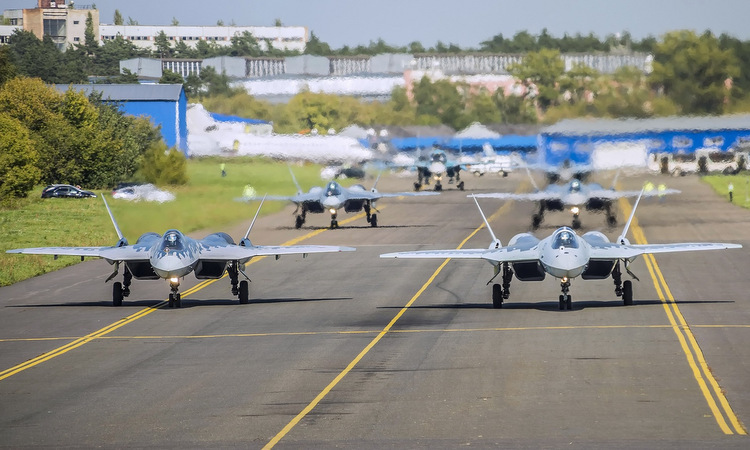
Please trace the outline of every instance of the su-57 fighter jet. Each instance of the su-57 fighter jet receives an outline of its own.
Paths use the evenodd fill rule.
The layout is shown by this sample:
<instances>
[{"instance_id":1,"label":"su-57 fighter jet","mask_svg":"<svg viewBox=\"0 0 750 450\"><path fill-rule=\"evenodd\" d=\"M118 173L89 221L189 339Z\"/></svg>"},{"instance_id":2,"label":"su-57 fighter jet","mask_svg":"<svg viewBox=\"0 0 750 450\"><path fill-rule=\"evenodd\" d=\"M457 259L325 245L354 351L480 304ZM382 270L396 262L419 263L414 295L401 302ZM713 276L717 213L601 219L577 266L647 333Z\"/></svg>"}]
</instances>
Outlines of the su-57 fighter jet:
<instances>
[{"instance_id":1,"label":"su-57 fighter jet","mask_svg":"<svg viewBox=\"0 0 750 450\"><path fill-rule=\"evenodd\" d=\"M439 195L435 192L410 192L386 193L378 192L375 188L379 179L375 181L373 188L369 191L359 184L348 188L341 186L337 181L329 181L325 187L312 187L307 193L303 192L290 168L292 179L298 190L297 194L293 196L267 196L267 200L280 200L291 201L297 205L295 223L295 227L299 229L306 222L306 213L323 213L327 211L331 214L330 228L338 228L337 218L338 210L343 208L346 213L358 212L364 209L368 223L373 227L378 227L378 215L371 210L377 210L375 203L378 199L405 196ZM239 197L236 201L250 201L259 200L259 197Z\"/></svg>"},{"instance_id":2,"label":"su-57 fighter jet","mask_svg":"<svg viewBox=\"0 0 750 450\"><path fill-rule=\"evenodd\" d=\"M119 238L117 245L106 247L55 247L9 249L7 253L35 254L80 256L82 261L85 257L99 257L114 265L114 271L105 282L112 280L118 274L120 265L124 262L123 282L114 282L113 287L113 306L122 306L123 297L129 296L131 279L167 279L170 285L169 307L181 307L181 297L178 291L180 279L193 272L198 279L217 279L228 273L232 288L232 294L238 296L239 304L247 304L249 300L249 279L244 271L244 264L254 257L275 256L277 260L281 255L298 254L305 256L310 253L355 251L350 247L308 245L284 246L257 246L252 244L248 237L260 210L261 203L245 236L237 245L228 234L222 232L211 234L202 239L193 239L174 229L168 230L162 235L153 232L142 234L134 245L128 245L104 197L102 197ZM238 281L241 273L246 280Z\"/></svg>"},{"instance_id":3,"label":"su-57 fighter jet","mask_svg":"<svg viewBox=\"0 0 750 450\"><path fill-rule=\"evenodd\" d=\"M543 220L545 211L561 211L568 209L573 214L572 228L577 229L581 227L581 222L579 215L582 209L589 211L602 211L606 213L607 226L614 226L617 222L613 209L613 201L623 197L638 197L642 191L620 191L613 189L617 178L616 176L611 188L607 189L596 183L585 183L575 178L563 185L549 185L541 191L531 178L531 180L536 192L528 193L510 193L504 192L496 193L474 194L479 198L493 198L510 200L531 201L539 201L539 211L532 216L532 228L537 229ZM657 191L653 190L644 193L645 196L651 196L681 193L675 189L664 189Z\"/></svg>"},{"instance_id":4,"label":"su-57 fighter jet","mask_svg":"<svg viewBox=\"0 0 750 450\"><path fill-rule=\"evenodd\" d=\"M429 258L484 259L493 265L495 273L489 283L502 273L502 284L494 284L492 291L493 308L500 308L510 294L510 284L513 276L522 281L542 281L547 274L560 280L562 292L559 297L559 309L572 309L572 300L569 290L573 278L580 277L585 280L613 278L616 296L622 297L624 305L632 305L633 299L632 280L622 281L620 263L624 264L625 269L633 278L638 279L627 267L638 255L648 254L741 248L740 244L722 243L681 243L633 245L625 237L641 197L639 196L624 230L615 243L611 242L602 232L590 231L579 237L570 227L560 227L549 236L541 240L528 233L518 234L511 239L508 246L503 246L492 230L476 199L474 199L493 240L487 249L463 249L416 251L381 254L381 258Z\"/></svg>"}]
</instances>

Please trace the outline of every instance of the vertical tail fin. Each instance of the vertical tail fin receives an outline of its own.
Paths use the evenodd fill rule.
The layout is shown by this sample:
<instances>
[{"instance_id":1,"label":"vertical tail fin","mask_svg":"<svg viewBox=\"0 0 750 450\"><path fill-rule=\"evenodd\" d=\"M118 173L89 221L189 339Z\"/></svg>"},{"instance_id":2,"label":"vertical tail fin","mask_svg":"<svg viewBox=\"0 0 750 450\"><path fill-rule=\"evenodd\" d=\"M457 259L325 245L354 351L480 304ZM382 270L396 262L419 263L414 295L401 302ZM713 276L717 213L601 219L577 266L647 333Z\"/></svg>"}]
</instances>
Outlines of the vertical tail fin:
<instances>
[{"instance_id":1,"label":"vertical tail fin","mask_svg":"<svg viewBox=\"0 0 750 450\"><path fill-rule=\"evenodd\" d=\"M623 244L628 243L626 236L629 228L634 216L636 209L644 191L644 189L642 189L632 209L631 213L627 222L621 234L617 239L617 243Z\"/></svg>"},{"instance_id":2,"label":"vertical tail fin","mask_svg":"<svg viewBox=\"0 0 750 450\"><path fill-rule=\"evenodd\" d=\"M380 171L379 171L378 175L375 181L371 190L373 192L377 192L376 189L377 184L382 174L382 170Z\"/></svg>"},{"instance_id":3,"label":"vertical tail fin","mask_svg":"<svg viewBox=\"0 0 750 450\"><path fill-rule=\"evenodd\" d=\"M120 229L106 200L104 194L101 194L101 197L104 203L113 225L118 236L119 242L118 246L127 245L127 240L125 240L123 234Z\"/></svg>"},{"instance_id":4,"label":"vertical tail fin","mask_svg":"<svg viewBox=\"0 0 750 450\"><path fill-rule=\"evenodd\" d=\"M261 202L249 227L245 235L243 240L247 240L252 229L255 223L263 204L266 198L267 194L266 194L261 201Z\"/></svg>"},{"instance_id":5,"label":"vertical tail fin","mask_svg":"<svg viewBox=\"0 0 750 450\"><path fill-rule=\"evenodd\" d=\"M492 243L490 248L498 248L502 246L501 241L497 238L492 229L476 198L476 196L472 194L471 196L474 200L477 206L485 224L492 238Z\"/></svg>"},{"instance_id":6,"label":"vertical tail fin","mask_svg":"<svg viewBox=\"0 0 750 450\"><path fill-rule=\"evenodd\" d=\"M297 189L297 194L302 194L303 192L300 186L297 181L295 176L292 170L290 165L288 165L288 168L289 170L294 183Z\"/></svg>"}]
</instances>

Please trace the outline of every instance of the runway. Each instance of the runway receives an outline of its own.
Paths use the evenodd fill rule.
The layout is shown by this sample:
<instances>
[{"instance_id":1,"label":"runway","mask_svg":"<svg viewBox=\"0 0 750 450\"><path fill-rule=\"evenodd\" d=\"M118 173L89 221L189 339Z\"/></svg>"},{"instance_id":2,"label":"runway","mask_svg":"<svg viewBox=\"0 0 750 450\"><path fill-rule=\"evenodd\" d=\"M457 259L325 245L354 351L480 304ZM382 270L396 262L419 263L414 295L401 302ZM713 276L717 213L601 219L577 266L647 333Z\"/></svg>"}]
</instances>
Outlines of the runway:
<instances>
[{"instance_id":1,"label":"runway","mask_svg":"<svg viewBox=\"0 0 750 450\"><path fill-rule=\"evenodd\" d=\"M511 282L511 296L500 311L491 308L491 266L481 261L381 260L380 253L421 249L488 247L491 239L468 193L531 189L523 172L505 178L464 176L467 191L447 190L439 196L384 199L378 203L378 228L370 228L362 215L339 214L340 229L328 230L328 214L309 215L305 228L294 229L293 206L259 220L250 237L256 245L303 243L354 246L356 252L260 259L247 266L250 279L250 305L239 305L227 279L199 283L191 274L182 282L183 308L166 309L167 282L135 280L122 307L111 307L110 265L97 259L0 289L0 447L233 448L453 448L457 447L552 448L748 448L750 413L750 281L750 211L731 205L696 177L620 176L622 189L638 189L646 179L682 190L682 194L640 202L630 242L740 242L744 249L641 257L630 266L641 282L634 282L634 306L625 307L615 295L612 280L572 282L573 311L558 310L559 281ZM480 201L496 235L505 243L516 233L529 231L535 204L484 199ZM618 203L618 226L606 229L604 216L582 213L583 230L601 230L613 240L622 229L633 200ZM571 224L568 213L548 213L536 235L543 238L558 226ZM377 187L384 192L410 190L412 178L383 176ZM248 208L248 221L218 232L225 231L237 239L245 232L254 211Z\"/></svg>"}]
</instances>

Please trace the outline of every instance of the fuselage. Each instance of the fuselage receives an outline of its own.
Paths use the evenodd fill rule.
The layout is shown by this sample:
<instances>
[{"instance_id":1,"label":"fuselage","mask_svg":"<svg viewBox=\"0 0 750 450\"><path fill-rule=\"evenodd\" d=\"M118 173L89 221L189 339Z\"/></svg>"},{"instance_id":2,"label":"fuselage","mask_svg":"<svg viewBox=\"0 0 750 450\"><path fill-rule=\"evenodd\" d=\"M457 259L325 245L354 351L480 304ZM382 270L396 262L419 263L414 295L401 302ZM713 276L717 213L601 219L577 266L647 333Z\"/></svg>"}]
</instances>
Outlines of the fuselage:
<instances>
[{"instance_id":1,"label":"fuselage","mask_svg":"<svg viewBox=\"0 0 750 450\"><path fill-rule=\"evenodd\" d=\"M549 274L556 278L574 278L580 276L586 268L589 262L589 257L590 253L588 244L581 238L569 227L562 227L557 230L549 237L541 241L539 245L540 253L540 261L545 271Z\"/></svg>"},{"instance_id":2,"label":"fuselage","mask_svg":"<svg viewBox=\"0 0 750 450\"><path fill-rule=\"evenodd\" d=\"M194 240L185 236L180 232L176 230L169 230L162 236L160 241L154 244L149 253L149 257L150 263L155 273L160 277L165 279L180 278L185 276L192 272L198 262L199 250L199 244Z\"/></svg>"}]
</instances>

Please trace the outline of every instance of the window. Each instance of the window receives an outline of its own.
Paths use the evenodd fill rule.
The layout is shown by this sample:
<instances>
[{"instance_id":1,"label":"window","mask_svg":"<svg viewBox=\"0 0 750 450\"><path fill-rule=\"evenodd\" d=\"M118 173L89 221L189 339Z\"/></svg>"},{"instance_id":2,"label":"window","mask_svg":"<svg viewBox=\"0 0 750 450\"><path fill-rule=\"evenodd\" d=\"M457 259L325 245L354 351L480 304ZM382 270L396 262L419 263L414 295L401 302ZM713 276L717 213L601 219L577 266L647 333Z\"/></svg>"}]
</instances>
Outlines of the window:
<instances>
[{"instance_id":1,"label":"window","mask_svg":"<svg viewBox=\"0 0 750 450\"><path fill-rule=\"evenodd\" d=\"M80 22L81 21L75 20L72 22L76 25L78 25Z\"/></svg>"},{"instance_id":2,"label":"window","mask_svg":"<svg viewBox=\"0 0 750 450\"><path fill-rule=\"evenodd\" d=\"M80 40L80 38L78 37L74 37L74 42L79 42Z\"/></svg>"}]
</instances>

